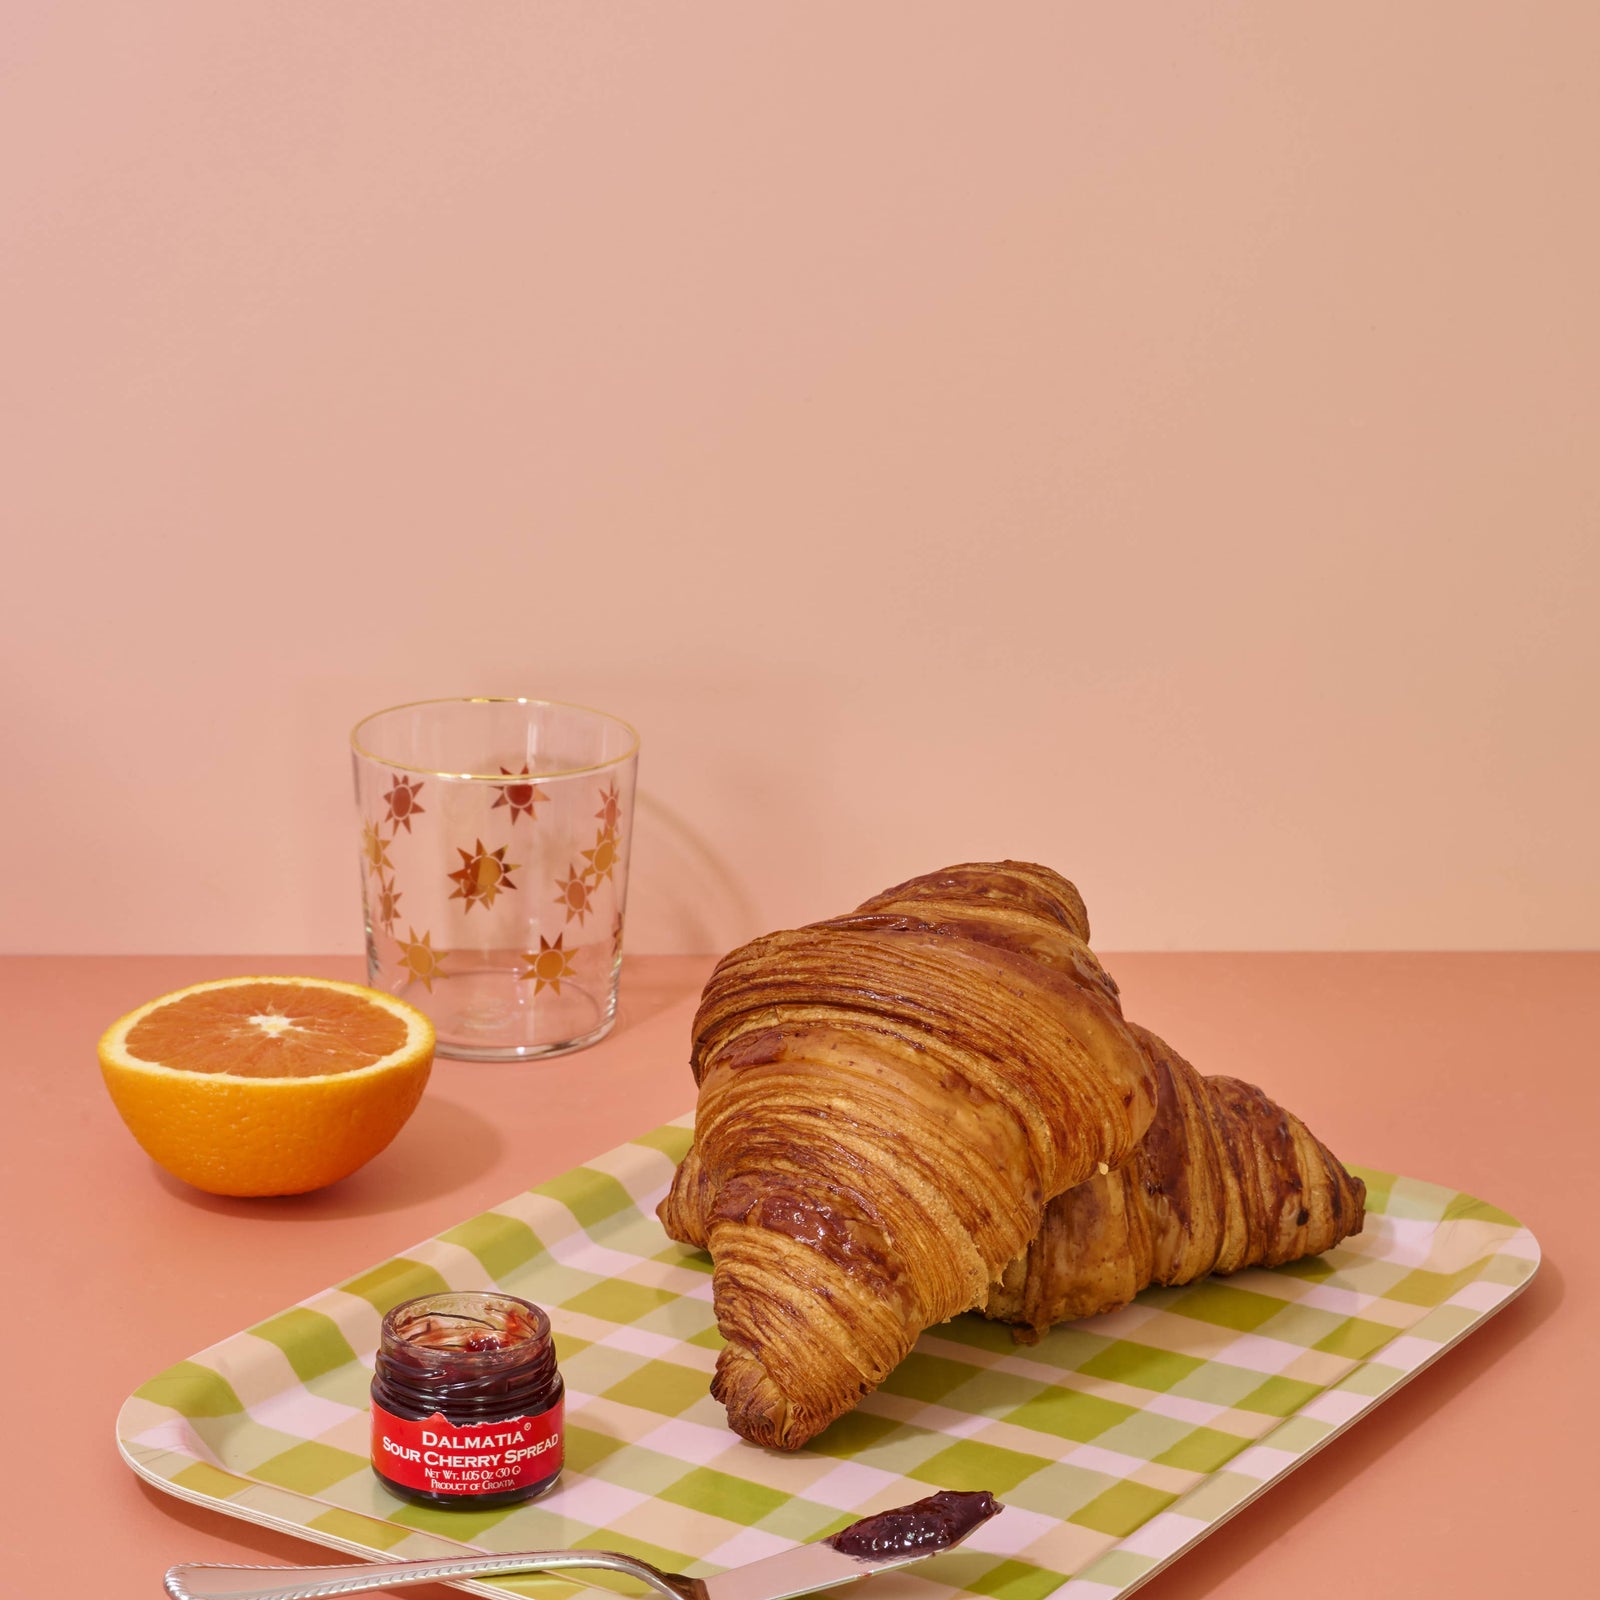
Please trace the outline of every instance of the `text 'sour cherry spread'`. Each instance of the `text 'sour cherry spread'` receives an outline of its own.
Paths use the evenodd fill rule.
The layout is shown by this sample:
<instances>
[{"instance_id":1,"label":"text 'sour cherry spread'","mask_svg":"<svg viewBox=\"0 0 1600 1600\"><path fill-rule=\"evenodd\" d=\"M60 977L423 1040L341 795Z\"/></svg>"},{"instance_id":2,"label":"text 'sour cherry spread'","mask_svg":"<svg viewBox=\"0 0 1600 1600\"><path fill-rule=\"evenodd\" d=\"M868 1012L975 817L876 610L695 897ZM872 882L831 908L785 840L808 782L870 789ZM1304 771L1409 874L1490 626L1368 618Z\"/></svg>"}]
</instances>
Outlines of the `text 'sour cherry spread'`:
<instances>
[{"instance_id":1,"label":"text 'sour cherry spread'","mask_svg":"<svg viewBox=\"0 0 1600 1600\"><path fill-rule=\"evenodd\" d=\"M394 1493L421 1504L486 1509L526 1502L554 1485L563 1464L563 1382L557 1369L549 1319L539 1307L517 1297L489 1292L463 1291L428 1295L396 1305L384 1319L372 1386L372 1467Z\"/></svg>"}]
</instances>

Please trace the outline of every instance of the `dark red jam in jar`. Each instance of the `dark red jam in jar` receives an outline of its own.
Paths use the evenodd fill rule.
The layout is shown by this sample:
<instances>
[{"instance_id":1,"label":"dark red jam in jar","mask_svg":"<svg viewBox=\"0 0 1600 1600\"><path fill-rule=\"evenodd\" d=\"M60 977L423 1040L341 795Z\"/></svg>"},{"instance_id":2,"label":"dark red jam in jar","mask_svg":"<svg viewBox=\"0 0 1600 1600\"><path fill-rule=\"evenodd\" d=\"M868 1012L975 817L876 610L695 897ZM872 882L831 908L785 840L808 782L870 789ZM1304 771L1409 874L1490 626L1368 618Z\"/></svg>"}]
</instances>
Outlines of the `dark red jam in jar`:
<instances>
[{"instance_id":1,"label":"dark red jam in jar","mask_svg":"<svg viewBox=\"0 0 1600 1600\"><path fill-rule=\"evenodd\" d=\"M549 1318L541 1308L517 1297L492 1292L455 1291L424 1296L398 1304L384 1317L372 1386L372 1464L380 1480L395 1493L421 1505L489 1509L518 1504L540 1495L555 1483L563 1464L563 1382L557 1368Z\"/></svg>"}]
</instances>

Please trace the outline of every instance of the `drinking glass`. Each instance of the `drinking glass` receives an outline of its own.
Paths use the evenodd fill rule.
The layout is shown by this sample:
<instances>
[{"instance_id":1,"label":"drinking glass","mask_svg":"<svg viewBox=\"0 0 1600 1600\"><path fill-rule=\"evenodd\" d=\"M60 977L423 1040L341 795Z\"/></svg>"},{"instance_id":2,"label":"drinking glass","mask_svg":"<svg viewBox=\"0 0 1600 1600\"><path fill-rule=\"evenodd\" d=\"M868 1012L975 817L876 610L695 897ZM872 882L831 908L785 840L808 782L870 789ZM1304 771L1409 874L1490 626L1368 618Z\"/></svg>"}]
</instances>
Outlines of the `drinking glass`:
<instances>
[{"instance_id":1,"label":"drinking glass","mask_svg":"<svg viewBox=\"0 0 1600 1600\"><path fill-rule=\"evenodd\" d=\"M369 983L416 1003L435 1022L438 1054L464 1060L497 1061L543 1057L581 1048L602 1039L615 1022L639 737L617 717L582 707L532 699L462 697L401 705L364 718L352 732Z\"/></svg>"}]
</instances>

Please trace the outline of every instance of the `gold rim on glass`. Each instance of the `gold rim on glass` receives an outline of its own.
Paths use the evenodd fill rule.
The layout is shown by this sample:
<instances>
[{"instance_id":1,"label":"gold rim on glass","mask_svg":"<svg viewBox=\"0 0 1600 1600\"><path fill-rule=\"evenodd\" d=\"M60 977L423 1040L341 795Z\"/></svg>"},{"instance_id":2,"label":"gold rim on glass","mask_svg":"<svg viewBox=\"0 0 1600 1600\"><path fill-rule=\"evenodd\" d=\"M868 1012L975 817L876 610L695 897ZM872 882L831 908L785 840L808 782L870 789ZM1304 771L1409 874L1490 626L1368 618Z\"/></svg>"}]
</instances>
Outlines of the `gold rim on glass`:
<instances>
[{"instance_id":1,"label":"gold rim on glass","mask_svg":"<svg viewBox=\"0 0 1600 1600\"><path fill-rule=\"evenodd\" d=\"M396 713L431 706L485 704L511 704L573 710L608 721L624 729L632 741L627 750L615 757L588 765L532 774L532 778L541 783L604 771L626 763L637 754L641 742L639 733L631 724L614 714L581 704L528 697L494 696L451 696L407 702L381 709L362 718L350 731L349 742L355 754L376 764L398 771L423 774L437 779L504 784L507 774L460 773L438 768L421 767L386 759L365 748L360 741L362 730L374 720Z\"/></svg>"}]
</instances>

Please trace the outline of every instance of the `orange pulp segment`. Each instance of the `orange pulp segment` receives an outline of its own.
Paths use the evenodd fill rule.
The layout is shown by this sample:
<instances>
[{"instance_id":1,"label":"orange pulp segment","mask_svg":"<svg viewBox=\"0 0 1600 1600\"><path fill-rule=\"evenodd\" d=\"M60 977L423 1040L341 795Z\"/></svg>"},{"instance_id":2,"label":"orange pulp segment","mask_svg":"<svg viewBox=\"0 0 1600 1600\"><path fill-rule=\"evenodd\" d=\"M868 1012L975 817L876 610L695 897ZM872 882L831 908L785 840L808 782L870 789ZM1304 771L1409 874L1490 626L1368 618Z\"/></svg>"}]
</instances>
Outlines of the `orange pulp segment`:
<instances>
[{"instance_id":1,"label":"orange pulp segment","mask_svg":"<svg viewBox=\"0 0 1600 1600\"><path fill-rule=\"evenodd\" d=\"M136 1059L178 1070L259 1078L299 1078L348 1072L371 1066L403 1047L409 1034L406 1020L362 994L311 984L248 981L219 988L198 987L149 1012L129 1029L122 1045Z\"/></svg>"}]
</instances>

